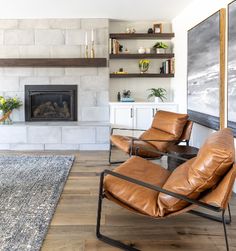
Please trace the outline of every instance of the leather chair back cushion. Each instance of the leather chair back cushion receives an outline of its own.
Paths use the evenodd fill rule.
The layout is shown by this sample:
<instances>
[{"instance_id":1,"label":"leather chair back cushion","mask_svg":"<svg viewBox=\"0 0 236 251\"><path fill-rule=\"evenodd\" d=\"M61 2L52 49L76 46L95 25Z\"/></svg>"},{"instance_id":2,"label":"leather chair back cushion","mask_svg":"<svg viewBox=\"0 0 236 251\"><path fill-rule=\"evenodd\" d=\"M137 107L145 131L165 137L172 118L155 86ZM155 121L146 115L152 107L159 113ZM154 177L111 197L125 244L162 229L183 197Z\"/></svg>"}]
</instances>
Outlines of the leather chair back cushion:
<instances>
[{"instance_id":1,"label":"leather chair back cushion","mask_svg":"<svg viewBox=\"0 0 236 251\"><path fill-rule=\"evenodd\" d=\"M175 139L179 139L182 134L183 130L184 127L188 119L188 115L186 114L182 114L164 111L161 111L161 110L157 112L153 120L152 125L151 127L157 129L161 130L170 134L172 134L177 138Z\"/></svg>"},{"instance_id":2,"label":"leather chair back cushion","mask_svg":"<svg viewBox=\"0 0 236 251\"><path fill-rule=\"evenodd\" d=\"M186 140L190 140L192 130L193 124L194 123L190 120L189 119L186 123L186 125L185 125L181 136L179 140L181 141Z\"/></svg>"},{"instance_id":3,"label":"leather chair back cushion","mask_svg":"<svg viewBox=\"0 0 236 251\"><path fill-rule=\"evenodd\" d=\"M143 133L140 137L141 140L167 140L171 141L176 139L174 135L168 133L155 128L151 128L149 129ZM167 148L171 145L169 144L173 144L173 142L148 141L148 143L152 145L160 151L162 152L166 152Z\"/></svg>"},{"instance_id":4,"label":"leather chair back cushion","mask_svg":"<svg viewBox=\"0 0 236 251\"><path fill-rule=\"evenodd\" d=\"M224 129L211 135L206 141L200 150L196 157L186 162L175 170L164 185L163 188L192 198L197 198L204 191L216 185L224 174L229 170L234 162L235 158L235 154L234 143L232 132L230 129ZM171 212L180 210L188 204L180 200L164 194L160 193L158 200L158 204L161 217Z\"/></svg>"}]
</instances>

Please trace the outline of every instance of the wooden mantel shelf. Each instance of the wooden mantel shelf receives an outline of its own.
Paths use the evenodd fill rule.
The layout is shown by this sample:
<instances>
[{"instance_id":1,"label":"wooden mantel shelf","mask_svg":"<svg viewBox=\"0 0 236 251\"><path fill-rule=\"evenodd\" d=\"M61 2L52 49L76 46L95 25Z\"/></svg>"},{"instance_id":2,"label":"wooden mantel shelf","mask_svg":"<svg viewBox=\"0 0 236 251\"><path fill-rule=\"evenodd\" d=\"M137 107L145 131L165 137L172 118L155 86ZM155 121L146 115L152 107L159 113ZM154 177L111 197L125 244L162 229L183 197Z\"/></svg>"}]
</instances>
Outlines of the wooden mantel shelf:
<instances>
[{"instance_id":1,"label":"wooden mantel shelf","mask_svg":"<svg viewBox=\"0 0 236 251\"><path fill-rule=\"evenodd\" d=\"M106 67L107 65L107 59L105 58L54 58L10 58L6 59L0 59L0 67Z\"/></svg>"}]
</instances>

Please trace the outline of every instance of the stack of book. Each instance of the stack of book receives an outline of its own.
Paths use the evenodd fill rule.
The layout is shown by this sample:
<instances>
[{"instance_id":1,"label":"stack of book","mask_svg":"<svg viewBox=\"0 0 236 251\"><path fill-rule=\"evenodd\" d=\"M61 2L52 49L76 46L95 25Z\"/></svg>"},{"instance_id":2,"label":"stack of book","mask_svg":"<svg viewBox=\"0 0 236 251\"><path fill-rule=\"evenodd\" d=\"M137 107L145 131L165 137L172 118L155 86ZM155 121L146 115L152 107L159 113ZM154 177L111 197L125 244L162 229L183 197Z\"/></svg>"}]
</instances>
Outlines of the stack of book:
<instances>
[{"instance_id":1,"label":"stack of book","mask_svg":"<svg viewBox=\"0 0 236 251\"><path fill-rule=\"evenodd\" d=\"M162 66L164 70L164 72L162 73L167 74L174 74L175 72L175 64L174 59L168 59L170 60L166 60L165 62L162 62Z\"/></svg>"},{"instance_id":2,"label":"stack of book","mask_svg":"<svg viewBox=\"0 0 236 251\"><path fill-rule=\"evenodd\" d=\"M119 40L113 39L110 38L109 41L109 54L119 54L120 43L117 41Z\"/></svg>"},{"instance_id":3,"label":"stack of book","mask_svg":"<svg viewBox=\"0 0 236 251\"><path fill-rule=\"evenodd\" d=\"M123 102L135 102L134 98L130 97L121 97L120 101Z\"/></svg>"}]
</instances>

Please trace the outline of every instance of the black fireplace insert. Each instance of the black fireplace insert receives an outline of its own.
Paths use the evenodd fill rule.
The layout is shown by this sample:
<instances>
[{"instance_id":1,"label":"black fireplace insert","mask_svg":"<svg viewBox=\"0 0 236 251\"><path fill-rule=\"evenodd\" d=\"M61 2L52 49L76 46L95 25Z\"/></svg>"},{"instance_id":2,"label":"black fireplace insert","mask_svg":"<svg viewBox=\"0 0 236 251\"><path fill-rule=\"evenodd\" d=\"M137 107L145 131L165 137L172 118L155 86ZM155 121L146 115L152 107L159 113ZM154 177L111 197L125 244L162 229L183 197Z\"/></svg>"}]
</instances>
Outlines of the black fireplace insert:
<instances>
[{"instance_id":1,"label":"black fireplace insert","mask_svg":"<svg viewBox=\"0 0 236 251\"><path fill-rule=\"evenodd\" d=\"M25 85L25 120L28 121L77 121L77 85Z\"/></svg>"}]
</instances>

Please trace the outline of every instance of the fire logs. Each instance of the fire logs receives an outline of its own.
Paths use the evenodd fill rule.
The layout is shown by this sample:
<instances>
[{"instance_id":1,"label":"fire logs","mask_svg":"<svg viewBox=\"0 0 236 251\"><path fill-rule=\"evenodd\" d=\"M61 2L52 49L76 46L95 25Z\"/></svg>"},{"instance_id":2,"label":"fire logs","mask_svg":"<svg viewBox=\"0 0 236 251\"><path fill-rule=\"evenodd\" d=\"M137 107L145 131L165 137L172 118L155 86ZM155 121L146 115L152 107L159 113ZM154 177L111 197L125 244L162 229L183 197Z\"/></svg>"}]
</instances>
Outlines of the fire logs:
<instances>
[{"instance_id":1,"label":"fire logs","mask_svg":"<svg viewBox=\"0 0 236 251\"><path fill-rule=\"evenodd\" d=\"M51 117L56 118L69 118L70 116L70 112L69 107L67 102L65 101L62 102L63 106L64 107L60 107L57 102L52 103L51 101L48 101L36 107L33 111L33 115L36 119L38 117L43 118L47 118Z\"/></svg>"}]
</instances>

